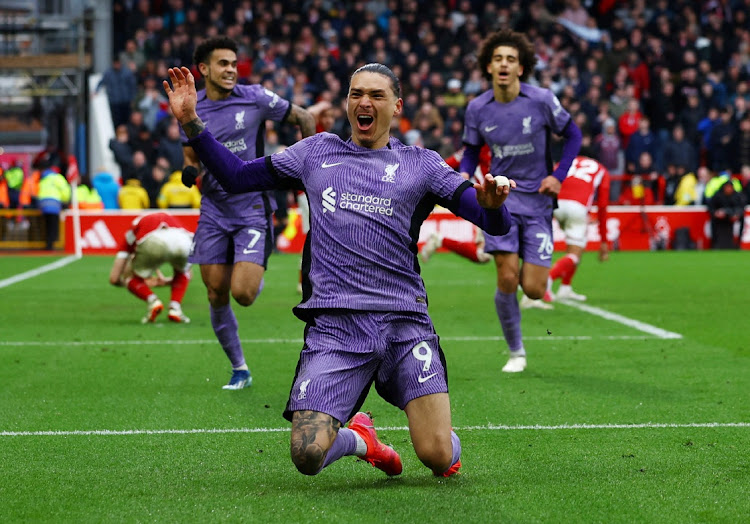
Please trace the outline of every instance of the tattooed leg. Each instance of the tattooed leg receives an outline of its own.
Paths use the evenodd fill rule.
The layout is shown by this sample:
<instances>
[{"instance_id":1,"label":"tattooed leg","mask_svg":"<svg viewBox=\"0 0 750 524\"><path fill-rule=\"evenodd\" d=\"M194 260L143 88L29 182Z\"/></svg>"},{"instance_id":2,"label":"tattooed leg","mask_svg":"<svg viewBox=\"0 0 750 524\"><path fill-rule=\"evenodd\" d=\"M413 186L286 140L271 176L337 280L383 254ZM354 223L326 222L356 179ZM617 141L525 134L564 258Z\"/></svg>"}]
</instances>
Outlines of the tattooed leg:
<instances>
[{"instance_id":1,"label":"tattooed leg","mask_svg":"<svg viewBox=\"0 0 750 524\"><path fill-rule=\"evenodd\" d=\"M326 457L334 442L341 427L341 423L329 415L314 411L297 411L293 414L291 438L291 453L292 461L300 472L306 475L316 475L324 466Z\"/></svg>"}]
</instances>

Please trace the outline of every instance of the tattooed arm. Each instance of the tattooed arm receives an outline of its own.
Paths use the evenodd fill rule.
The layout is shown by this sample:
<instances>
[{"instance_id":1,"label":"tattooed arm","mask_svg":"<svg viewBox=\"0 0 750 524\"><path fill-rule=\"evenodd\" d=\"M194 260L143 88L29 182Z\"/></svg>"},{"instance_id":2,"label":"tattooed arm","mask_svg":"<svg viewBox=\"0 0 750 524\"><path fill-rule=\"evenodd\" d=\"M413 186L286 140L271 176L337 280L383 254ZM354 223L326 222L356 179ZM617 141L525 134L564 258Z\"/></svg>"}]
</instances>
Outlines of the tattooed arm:
<instances>
[{"instance_id":1,"label":"tattooed arm","mask_svg":"<svg viewBox=\"0 0 750 524\"><path fill-rule=\"evenodd\" d=\"M299 126L303 138L314 135L316 130L315 118L309 111L293 103L291 110L286 120L287 123Z\"/></svg>"}]
</instances>

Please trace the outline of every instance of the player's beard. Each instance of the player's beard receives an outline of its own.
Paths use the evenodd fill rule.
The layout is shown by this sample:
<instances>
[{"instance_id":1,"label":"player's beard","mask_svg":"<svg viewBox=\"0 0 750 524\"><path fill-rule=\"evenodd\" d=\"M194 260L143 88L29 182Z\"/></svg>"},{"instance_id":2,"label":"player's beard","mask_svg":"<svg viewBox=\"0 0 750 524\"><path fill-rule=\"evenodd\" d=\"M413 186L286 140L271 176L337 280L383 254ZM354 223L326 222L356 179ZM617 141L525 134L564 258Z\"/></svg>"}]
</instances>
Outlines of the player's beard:
<instances>
[{"instance_id":1,"label":"player's beard","mask_svg":"<svg viewBox=\"0 0 750 524\"><path fill-rule=\"evenodd\" d=\"M211 84L211 85L216 92L221 94L223 98L224 97L228 96L232 91L236 83L236 79L231 88L227 88L220 82L215 81L209 69L209 73L206 78L206 82ZM218 79L221 80L221 77Z\"/></svg>"}]
</instances>

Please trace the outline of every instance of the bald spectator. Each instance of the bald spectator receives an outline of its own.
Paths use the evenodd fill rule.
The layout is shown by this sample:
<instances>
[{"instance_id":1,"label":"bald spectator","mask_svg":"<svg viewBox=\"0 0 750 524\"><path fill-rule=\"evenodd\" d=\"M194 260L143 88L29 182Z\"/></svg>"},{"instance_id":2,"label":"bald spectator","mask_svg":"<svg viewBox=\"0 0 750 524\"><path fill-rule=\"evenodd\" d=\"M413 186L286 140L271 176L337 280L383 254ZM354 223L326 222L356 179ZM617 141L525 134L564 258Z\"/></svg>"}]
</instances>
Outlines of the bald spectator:
<instances>
[{"instance_id":1,"label":"bald spectator","mask_svg":"<svg viewBox=\"0 0 750 524\"><path fill-rule=\"evenodd\" d=\"M177 170L181 171L184 164L184 157L182 141L180 135L179 126L175 119L167 128L166 136L160 139L156 153L157 157L162 157L166 159L168 163L168 172L170 173Z\"/></svg>"}]
</instances>

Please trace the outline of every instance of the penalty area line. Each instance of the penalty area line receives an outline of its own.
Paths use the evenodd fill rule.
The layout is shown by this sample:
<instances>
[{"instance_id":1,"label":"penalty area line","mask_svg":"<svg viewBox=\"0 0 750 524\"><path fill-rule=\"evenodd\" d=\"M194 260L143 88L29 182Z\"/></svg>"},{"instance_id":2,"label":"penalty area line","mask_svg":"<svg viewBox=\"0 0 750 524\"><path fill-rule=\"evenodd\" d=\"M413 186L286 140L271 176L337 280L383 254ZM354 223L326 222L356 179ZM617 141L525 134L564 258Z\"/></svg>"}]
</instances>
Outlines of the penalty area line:
<instances>
[{"instance_id":1,"label":"penalty area line","mask_svg":"<svg viewBox=\"0 0 750 524\"><path fill-rule=\"evenodd\" d=\"M516 426L487 424L489 425L456 427L456 431L545 431L578 430L669 429L679 429L702 428L706 429L721 428L750 428L750 422L726 423L713 422L705 423L650 423L618 424L572 424L550 425L520 425ZM197 429L111 430L29 431L0 431L0 437L75 436L108 436L161 435L210 434L242 434L265 433L288 433L291 428L195 428ZM408 431L408 427L402 426L377 428L381 431Z\"/></svg>"}]
</instances>

